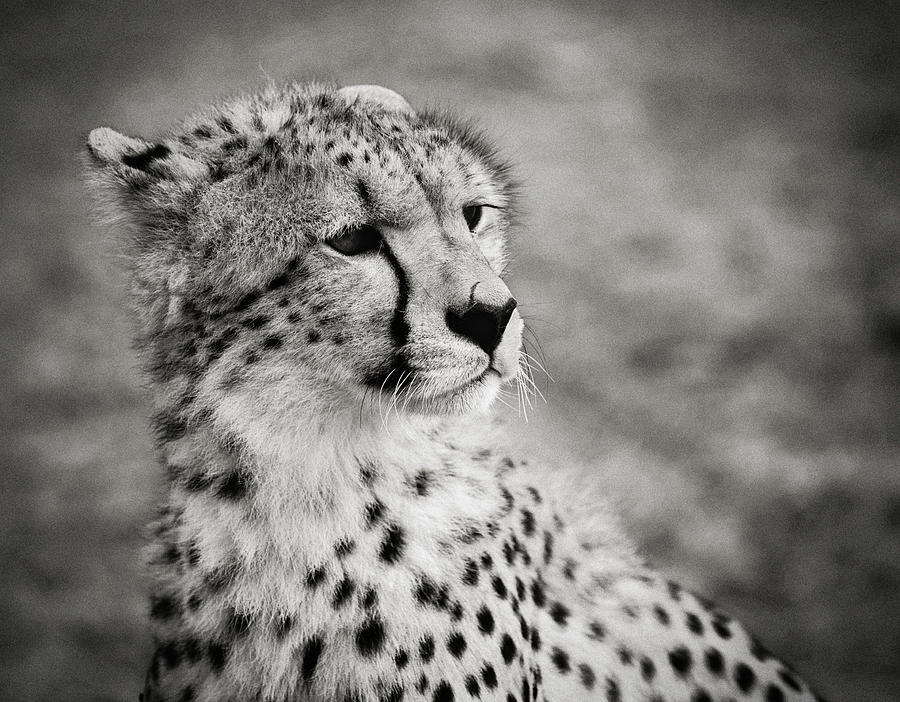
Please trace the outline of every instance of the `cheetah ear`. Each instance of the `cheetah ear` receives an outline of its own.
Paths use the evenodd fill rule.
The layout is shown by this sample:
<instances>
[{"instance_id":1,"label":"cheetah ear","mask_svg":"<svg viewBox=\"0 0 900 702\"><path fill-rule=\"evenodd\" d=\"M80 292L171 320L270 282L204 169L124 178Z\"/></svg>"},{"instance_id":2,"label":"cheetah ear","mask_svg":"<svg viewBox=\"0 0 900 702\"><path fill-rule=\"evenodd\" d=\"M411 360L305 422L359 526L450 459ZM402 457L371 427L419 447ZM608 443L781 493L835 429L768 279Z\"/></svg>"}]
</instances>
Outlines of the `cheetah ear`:
<instances>
[{"instance_id":1,"label":"cheetah ear","mask_svg":"<svg viewBox=\"0 0 900 702\"><path fill-rule=\"evenodd\" d=\"M345 98L348 102L367 102L379 105L385 109L391 111L414 114L413 110L406 100L399 94L389 89L375 85L357 85L344 87L338 90L338 94Z\"/></svg>"},{"instance_id":2,"label":"cheetah ear","mask_svg":"<svg viewBox=\"0 0 900 702\"><path fill-rule=\"evenodd\" d=\"M166 142L152 143L142 139L125 136L109 128L101 127L89 132L84 161L87 179L105 218L143 224L162 218L170 222L186 209L190 196L198 186L209 180L209 170L206 165L172 149Z\"/></svg>"},{"instance_id":3,"label":"cheetah ear","mask_svg":"<svg viewBox=\"0 0 900 702\"><path fill-rule=\"evenodd\" d=\"M87 150L94 166L101 169L110 168L122 179L129 182L145 184L147 180L169 180L186 179L195 180L209 174L205 165L179 153L173 152L166 143L153 144L142 139L129 137L106 127L100 127L91 131L87 140Z\"/></svg>"}]
</instances>

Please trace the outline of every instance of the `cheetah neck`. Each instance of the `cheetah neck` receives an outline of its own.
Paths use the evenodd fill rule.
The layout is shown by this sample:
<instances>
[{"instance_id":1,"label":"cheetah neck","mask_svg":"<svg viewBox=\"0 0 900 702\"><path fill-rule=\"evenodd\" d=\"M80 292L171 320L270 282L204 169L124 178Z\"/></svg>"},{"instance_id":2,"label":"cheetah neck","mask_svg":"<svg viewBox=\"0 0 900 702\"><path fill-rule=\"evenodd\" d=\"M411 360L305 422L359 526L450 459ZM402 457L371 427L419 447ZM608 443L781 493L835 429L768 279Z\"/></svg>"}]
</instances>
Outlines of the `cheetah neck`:
<instances>
[{"instance_id":1,"label":"cheetah neck","mask_svg":"<svg viewBox=\"0 0 900 702\"><path fill-rule=\"evenodd\" d=\"M195 482L207 488L196 495L189 495L190 480L176 469L172 483L173 501L187 506L204 520L205 539L243 552L241 561L259 563L259 554L266 553L268 567L277 568L287 564L313 567L332 556L336 541L358 539L372 526L371 522L387 515L429 537L432 543L451 542L454 535L484 524L501 504L496 458L490 450L484 419L474 420L420 417L377 417L369 423L342 413L309 415L303 423L280 423L265 415L249 417L244 412L238 421L231 421L227 412L219 412L214 422L193 432L168 449L167 463L193 466L206 478Z\"/></svg>"}]
</instances>

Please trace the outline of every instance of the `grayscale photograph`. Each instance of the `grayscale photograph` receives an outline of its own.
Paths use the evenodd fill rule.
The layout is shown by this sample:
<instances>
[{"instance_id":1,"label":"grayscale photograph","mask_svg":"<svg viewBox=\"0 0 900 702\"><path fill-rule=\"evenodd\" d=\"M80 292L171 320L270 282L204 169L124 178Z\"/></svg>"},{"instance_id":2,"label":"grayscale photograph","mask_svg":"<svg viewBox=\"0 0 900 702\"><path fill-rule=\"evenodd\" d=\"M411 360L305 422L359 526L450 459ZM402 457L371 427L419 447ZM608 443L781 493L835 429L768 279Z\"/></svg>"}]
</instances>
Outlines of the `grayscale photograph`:
<instances>
[{"instance_id":1,"label":"grayscale photograph","mask_svg":"<svg viewBox=\"0 0 900 702\"><path fill-rule=\"evenodd\" d=\"M815 2L425 2L10 2L0 8L3 63L0 240L0 548L0 702L900 702L900 4Z\"/></svg>"}]
</instances>

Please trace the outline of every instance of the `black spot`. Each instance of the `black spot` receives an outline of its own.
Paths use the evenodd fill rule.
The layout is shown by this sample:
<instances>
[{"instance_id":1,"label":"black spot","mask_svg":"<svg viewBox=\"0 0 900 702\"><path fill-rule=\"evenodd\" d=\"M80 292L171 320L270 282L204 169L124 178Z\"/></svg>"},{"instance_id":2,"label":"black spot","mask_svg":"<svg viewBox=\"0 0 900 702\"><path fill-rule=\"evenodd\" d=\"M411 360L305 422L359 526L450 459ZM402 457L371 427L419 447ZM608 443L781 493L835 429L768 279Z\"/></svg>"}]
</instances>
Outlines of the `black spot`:
<instances>
[{"instance_id":1,"label":"black spot","mask_svg":"<svg viewBox=\"0 0 900 702\"><path fill-rule=\"evenodd\" d=\"M454 699L454 693L450 684L444 680L441 680L435 687L433 695L433 702L452 702Z\"/></svg>"},{"instance_id":2,"label":"black spot","mask_svg":"<svg viewBox=\"0 0 900 702\"><path fill-rule=\"evenodd\" d=\"M549 613L551 617L559 626L564 627L567 625L567 621L570 614L570 610L566 606L559 602L554 602L550 606Z\"/></svg>"},{"instance_id":3,"label":"black spot","mask_svg":"<svg viewBox=\"0 0 900 702\"><path fill-rule=\"evenodd\" d=\"M379 558L383 561L390 564L396 563L402 555L405 545L405 534L402 528L396 524L391 524L386 528L379 553Z\"/></svg>"},{"instance_id":4,"label":"black spot","mask_svg":"<svg viewBox=\"0 0 900 702\"><path fill-rule=\"evenodd\" d=\"M656 672L656 668L652 660L646 656L641 656L640 661L640 667L642 678L649 683L654 679Z\"/></svg>"},{"instance_id":5,"label":"black spot","mask_svg":"<svg viewBox=\"0 0 900 702\"><path fill-rule=\"evenodd\" d=\"M364 609L372 609L377 603L378 598L377 591L373 587L369 586L361 596L361 603Z\"/></svg>"},{"instance_id":6,"label":"black spot","mask_svg":"<svg viewBox=\"0 0 900 702\"><path fill-rule=\"evenodd\" d=\"M465 680L465 686L467 693L471 696L476 697L480 697L480 687L476 677L472 675L468 675Z\"/></svg>"},{"instance_id":7,"label":"black spot","mask_svg":"<svg viewBox=\"0 0 900 702\"><path fill-rule=\"evenodd\" d=\"M182 609L180 604L174 595L152 595L150 599L150 616L155 619L159 619L164 620L173 618L181 614Z\"/></svg>"},{"instance_id":8,"label":"black spot","mask_svg":"<svg viewBox=\"0 0 900 702\"><path fill-rule=\"evenodd\" d=\"M448 638L446 643L447 649L455 658L460 658L466 650L467 646L466 640L462 633L458 632L452 632Z\"/></svg>"},{"instance_id":9,"label":"black spot","mask_svg":"<svg viewBox=\"0 0 900 702\"><path fill-rule=\"evenodd\" d=\"M146 170L154 160L162 159L169 155L170 149L166 146L162 144L156 144L143 152L136 154L130 154L122 156L122 162L127 166L140 170Z\"/></svg>"},{"instance_id":10,"label":"black spot","mask_svg":"<svg viewBox=\"0 0 900 702\"><path fill-rule=\"evenodd\" d=\"M536 504L539 504L543 501L537 489L531 486L526 487L526 489L529 493Z\"/></svg>"},{"instance_id":11,"label":"black spot","mask_svg":"<svg viewBox=\"0 0 900 702\"><path fill-rule=\"evenodd\" d=\"M183 642L183 647L184 655L190 663L196 663L202 658L203 652L199 640L194 637L187 637Z\"/></svg>"},{"instance_id":12,"label":"black spot","mask_svg":"<svg viewBox=\"0 0 900 702\"><path fill-rule=\"evenodd\" d=\"M438 585L428 578L423 576L418 581L413 594L417 601L424 606L430 606L441 610L447 606L448 594L448 586L445 584Z\"/></svg>"},{"instance_id":13,"label":"black spot","mask_svg":"<svg viewBox=\"0 0 900 702\"><path fill-rule=\"evenodd\" d=\"M242 311L248 308L259 299L262 291L251 291L243 296L236 304L233 311L238 312Z\"/></svg>"},{"instance_id":14,"label":"black spot","mask_svg":"<svg viewBox=\"0 0 900 702\"><path fill-rule=\"evenodd\" d=\"M212 137L212 133L211 128L207 125L200 125L193 130L193 134L199 138L207 139Z\"/></svg>"},{"instance_id":15,"label":"black spot","mask_svg":"<svg viewBox=\"0 0 900 702\"><path fill-rule=\"evenodd\" d=\"M352 162L353 158L351 154L344 152L337 156L337 162L340 167L346 167Z\"/></svg>"},{"instance_id":16,"label":"black spot","mask_svg":"<svg viewBox=\"0 0 900 702\"><path fill-rule=\"evenodd\" d=\"M203 603L203 599L198 592L194 592L188 596L187 604L188 608L192 611L196 611L201 607Z\"/></svg>"},{"instance_id":17,"label":"black spot","mask_svg":"<svg viewBox=\"0 0 900 702\"><path fill-rule=\"evenodd\" d=\"M293 618L289 615L284 615L275 623L275 631L276 635L279 639L283 639L291 629L293 625Z\"/></svg>"},{"instance_id":18,"label":"black spot","mask_svg":"<svg viewBox=\"0 0 900 702\"><path fill-rule=\"evenodd\" d=\"M497 596L501 599L505 599L507 595L507 589L505 584L499 576L495 576L492 580L492 586Z\"/></svg>"},{"instance_id":19,"label":"black spot","mask_svg":"<svg viewBox=\"0 0 900 702\"><path fill-rule=\"evenodd\" d=\"M170 543L163 546L162 558L165 563L172 565L176 563L180 560L180 552L177 545L173 543Z\"/></svg>"},{"instance_id":20,"label":"black spot","mask_svg":"<svg viewBox=\"0 0 900 702\"><path fill-rule=\"evenodd\" d=\"M517 702L516 696L511 693L508 693L506 698L506 702Z\"/></svg>"},{"instance_id":21,"label":"black spot","mask_svg":"<svg viewBox=\"0 0 900 702\"><path fill-rule=\"evenodd\" d=\"M404 695L404 689L400 684L395 683L386 691L380 696L379 702L401 702Z\"/></svg>"},{"instance_id":22,"label":"black spot","mask_svg":"<svg viewBox=\"0 0 900 702\"><path fill-rule=\"evenodd\" d=\"M673 600L677 602L681 600L681 586L676 583L672 581L667 581L666 584L669 595Z\"/></svg>"},{"instance_id":23,"label":"black spot","mask_svg":"<svg viewBox=\"0 0 900 702\"><path fill-rule=\"evenodd\" d=\"M691 702L712 702L712 699L709 693L705 689L701 688L697 688L693 693L691 698Z\"/></svg>"},{"instance_id":24,"label":"black spot","mask_svg":"<svg viewBox=\"0 0 900 702\"><path fill-rule=\"evenodd\" d=\"M724 659L720 651L715 648L707 648L704 654L704 659L707 669L713 674L717 676L722 676L724 669Z\"/></svg>"},{"instance_id":25,"label":"black spot","mask_svg":"<svg viewBox=\"0 0 900 702\"><path fill-rule=\"evenodd\" d=\"M384 511L384 504L376 498L374 501L365 506L365 519L367 528L371 528L376 522L382 518Z\"/></svg>"},{"instance_id":26,"label":"black spot","mask_svg":"<svg viewBox=\"0 0 900 702\"><path fill-rule=\"evenodd\" d=\"M481 564L485 570L490 570L493 566L493 559L489 553L483 553L481 557Z\"/></svg>"},{"instance_id":27,"label":"black spot","mask_svg":"<svg viewBox=\"0 0 900 702\"><path fill-rule=\"evenodd\" d=\"M157 413L152 420L156 439L159 444L177 440L183 437L187 430L187 425L181 418L176 415L167 413Z\"/></svg>"},{"instance_id":28,"label":"black spot","mask_svg":"<svg viewBox=\"0 0 900 702\"><path fill-rule=\"evenodd\" d=\"M207 657L213 672L220 673L224 666L228 656L229 650L228 645L220 642L211 642L207 647Z\"/></svg>"},{"instance_id":29,"label":"black spot","mask_svg":"<svg viewBox=\"0 0 900 702\"><path fill-rule=\"evenodd\" d=\"M450 608L451 617L453 621L457 621L461 620L464 612L461 602L457 601L452 604Z\"/></svg>"},{"instance_id":30,"label":"black spot","mask_svg":"<svg viewBox=\"0 0 900 702\"><path fill-rule=\"evenodd\" d=\"M197 566L201 558L201 552L199 547L197 543L192 541L189 545L187 549L187 560L189 565L193 566Z\"/></svg>"},{"instance_id":31,"label":"black spot","mask_svg":"<svg viewBox=\"0 0 900 702\"><path fill-rule=\"evenodd\" d=\"M775 683L770 683L766 686L765 693L765 702L784 702L785 698L785 695L782 689Z\"/></svg>"},{"instance_id":32,"label":"black spot","mask_svg":"<svg viewBox=\"0 0 900 702\"><path fill-rule=\"evenodd\" d=\"M729 619L723 615L717 614L712 621L712 628L721 638L727 640L731 638L732 633L729 627Z\"/></svg>"},{"instance_id":33,"label":"black spot","mask_svg":"<svg viewBox=\"0 0 900 702\"><path fill-rule=\"evenodd\" d=\"M405 649L399 648L394 657L395 664L398 669L401 670L406 667L409 661L409 656Z\"/></svg>"},{"instance_id":34,"label":"black spot","mask_svg":"<svg viewBox=\"0 0 900 702\"><path fill-rule=\"evenodd\" d=\"M246 318L241 323L245 328L257 330L266 325L271 321L267 315L263 314L257 314Z\"/></svg>"},{"instance_id":35,"label":"black spot","mask_svg":"<svg viewBox=\"0 0 900 702\"><path fill-rule=\"evenodd\" d=\"M536 651L540 650L541 644L541 640L539 632L537 627L533 627L530 632L530 643L532 650Z\"/></svg>"},{"instance_id":36,"label":"black spot","mask_svg":"<svg viewBox=\"0 0 900 702\"><path fill-rule=\"evenodd\" d=\"M703 624L699 617L694 612L688 612L686 615L686 623L688 630L699 636L703 634L704 630Z\"/></svg>"},{"instance_id":37,"label":"black spot","mask_svg":"<svg viewBox=\"0 0 900 702\"><path fill-rule=\"evenodd\" d=\"M345 576L338 584L335 589L332 600L332 606L335 608L339 608L346 604L352 596L355 589L355 584L353 580Z\"/></svg>"},{"instance_id":38,"label":"black spot","mask_svg":"<svg viewBox=\"0 0 900 702\"><path fill-rule=\"evenodd\" d=\"M660 623L666 626L670 625L670 617L667 611L659 605L657 603L653 608L654 614Z\"/></svg>"},{"instance_id":39,"label":"black spot","mask_svg":"<svg viewBox=\"0 0 900 702\"><path fill-rule=\"evenodd\" d=\"M800 684L791 672L784 669L780 669L777 674L785 684L796 692L800 692L801 690Z\"/></svg>"},{"instance_id":40,"label":"black spot","mask_svg":"<svg viewBox=\"0 0 900 702\"><path fill-rule=\"evenodd\" d=\"M231 153L246 148L248 144L247 137L240 135L230 139L222 144L222 150L227 153Z\"/></svg>"},{"instance_id":41,"label":"black spot","mask_svg":"<svg viewBox=\"0 0 900 702\"><path fill-rule=\"evenodd\" d=\"M364 207L369 208L372 206L372 201L370 192L365 182L361 180L357 180L356 185L357 192L362 202ZM368 163L368 152L364 152L364 160Z\"/></svg>"},{"instance_id":42,"label":"black spot","mask_svg":"<svg viewBox=\"0 0 900 702\"><path fill-rule=\"evenodd\" d=\"M516 593L519 600L524 600L526 592L524 584L520 578L516 575L515 580Z\"/></svg>"},{"instance_id":43,"label":"black spot","mask_svg":"<svg viewBox=\"0 0 900 702\"><path fill-rule=\"evenodd\" d=\"M532 580L531 589L531 596L532 600L537 607L541 608L545 605L546 597L542 582L538 579Z\"/></svg>"},{"instance_id":44,"label":"black spot","mask_svg":"<svg viewBox=\"0 0 900 702\"><path fill-rule=\"evenodd\" d=\"M554 539L552 533L548 531L544 531L543 559L545 564L549 564L552 559L553 553Z\"/></svg>"},{"instance_id":45,"label":"black spot","mask_svg":"<svg viewBox=\"0 0 900 702\"><path fill-rule=\"evenodd\" d=\"M231 134L235 134L236 130L233 124L227 116L221 115L215 119L217 125L224 131Z\"/></svg>"},{"instance_id":46,"label":"black spot","mask_svg":"<svg viewBox=\"0 0 900 702\"><path fill-rule=\"evenodd\" d=\"M511 664L516 654L517 650L515 644L509 634L504 633L501 640L500 650L504 660L507 665Z\"/></svg>"},{"instance_id":47,"label":"black spot","mask_svg":"<svg viewBox=\"0 0 900 702\"><path fill-rule=\"evenodd\" d=\"M506 514L510 512L513 508L514 504L514 500L512 495L509 490L505 487L501 487L500 490L501 496L503 500L503 504L501 510L502 514Z\"/></svg>"},{"instance_id":48,"label":"black spot","mask_svg":"<svg viewBox=\"0 0 900 702\"><path fill-rule=\"evenodd\" d=\"M158 654L163 662L164 662L167 668L173 668L179 666L181 662L181 650L177 643L172 641L169 641L162 644L158 647Z\"/></svg>"},{"instance_id":49,"label":"black spot","mask_svg":"<svg viewBox=\"0 0 900 702\"><path fill-rule=\"evenodd\" d=\"M365 486L370 487L374 484L379 475L379 471L376 465L370 462L363 462L359 464L359 473L360 479Z\"/></svg>"},{"instance_id":50,"label":"black spot","mask_svg":"<svg viewBox=\"0 0 900 702\"><path fill-rule=\"evenodd\" d=\"M467 525L461 532L458 538L461 543L470 544L484 537L481 529L473 525Z\"/></svg>"},{"instance_id":51,"label":"black spot","mask_svg":"<svg viewBox=\"0 0 900 702\"><path fill-rule=\"evenodd\" d=\"M423 470L417 473L414 478L414 487L418 496L425 496L429 494L432 478L431 471Z\"/></svg>"},{"instance_id":52,"label":"black spot","mask_svg":"<svg viewBox=\"0 0 900 702\"><path fill-rule=\"evenodd\" d=\"M535 518L533 513L530 510L524 509L520 511L522 516L521 523L523 531L526 536L533 536L535 529Z\"/></svg>"},{"instance_id":53,"label":"black spot","mask_svg":"<svg viewBox=\"0 0 900 702\"><path fill-rule=\"evenodd\" d=\"M596 676L592 668L586 664L582 663L577 666L580 682L586 689L590 690L594 687L596 680Z\"/></svg>"},{"instance_id":54,"label":"black spot","mask_svg":"<svg viewBox=\"0 0 900 702\"><path fill-rule=\"evenodd\" d=\"M561 674L567 674L570 670L570 662L568 653L557 647L552 647L550 654L550 660L556 668Z\"/></svg>"},{"instance_id":55,"label":"black spot","mask_svg":"<svg viewBox=\"0 0 900 702\"><path fill-rule=\"evenodd\" d=\"M265 350L272 350L277 349L282 347L283 343L283 339L279 336L272 335L264 338L262 345Z\"/></svg>"},{"instance_id":56,"label":"black spot","mask_svg":"<svg viewBox=\"0 0 900 702\"><path fill-rule=\"evenodd\" d=\"M415 685L416 691L423 695L427 690L429 685L429 681L426 675L422 673L419 678Z\"/></svg>"},{"instance_id":57,"label":"black spot","mask_svg":"<svg viewBox=\"0 0 900 702\"><path fill-rule=\"evenodd\" d=\"M617 680L612 677L606 677L606 697L608 702L621 702L621 691Z\"/></svg>"},{"instance_id":58,"label":"black spot","mask_svg":"<svg viewBox=\"0 0 900 702\"><path fill-rule=\"evenodd\" d=\"M419 645L419 654L422 661L427 663L433 658L435 649L435 643L433 637L430 635L426 635Z\"/></svg>"},{"instance_id":59,"label":"black spot","mask_svg":"<svg viewBox=\"0 0 900 702\"><path fill-rule=\"evenodd\" d=\"M492 665L486 663L483 667L481 673L482 679L486 687L492 690L497 687L497 678L496 673Z\"/></svg>"},{"instance_id":60,"label":"black spot","mask_svg":"<svg viewBox=\"0 0 900 702\"><path fill-rule=\"evenodd\" d=\"M679 646L669 652L668 656L670 664L677 675L684 677L688 675L691 669L693 662L692 656L689 650L683 646Z\"/></svg>"},{"instance_id":61,"label":"black spot","mask_svg":"<svg viewBox=\"0 0 900 702\"><path fill-rule=\"evenodd\" d=\"M630 649L625 646L621 646L617 649L617 653L622 664L628 666L632 664L633 660L633 655Z\"/></svg>"},{"instance_id":62,"label":"black spot","mask_svg":"<svg viewBox=\"0 0 900 702\"><path fill-rule=\"evenodd\" d=\"M233 608L229 608L227 616L228 618L227 627L231 634L236 637L245 635L249 632L251 624L251 620L247 612L239 611Z\"/></svg>"},{"instance_id":63,"label":"black spot","mask_svg":"<svg viewBox=\"0 0 900 702\"><path fill-rule=\"evenodd\" d=\"M320 340L321 336L319 331L315 329L311 329L306 333L306 338L308 343L316 343Z\"/></svg>"},{"instance_id":64,"label":"black spot","mask_svg":"<svg viewBox=\"0 0 900 702\"><path fill-rule=\"evenodd\" d=\"M316 588L322 583L326 576L326 569L324 565L312 569L307 573L305 581L307 585L312 588Z\"/></svg>"},{"instance_id":65,"label":"black spot","mask_svg":"<svg viewBox=\"0 0 900 702\"><path fill-rule=\"evenodd\" d=\"M371 657L379 653L382 647L385 636L384 626L381 620L376 616L371 616L360 628L356 634L355 640L358 651L363 655L367 657Z\"/></svg>"},{"instance_id":66,"label":"black spot","mask_svg":"<svg viewBox=\"0 0 900 702\"><path fill-rule=\"evenodd\" d=\"M308 681L314 674L319 660L325 644L319 636L314 636L305 643L303 650L301 668L302 677Z\"/></svg>"},{"instance_id":67,"label":"black spot","mask_svg":"<svg viewBox=\"0 0 900 702\"><path fill-rule=\"evenodd\" d=\"M221 481L218 485L216 492L217 496L223 499L232 500L238 500L246 496L249 491L250 486L250 482L245 470L240 467L234 467Z\"/></svg>"},{"instance_id":68,"label":"black spot","mask_svg":"<svg viewBox=\"0 0 900 702\"><path fill-rule=\"evenodd\" d=\"M516 550L510 542L503 542L503 548L504 557L508 565L513 566L516 554Z\"/></svg>"},{"instance_id":69,"label":"black spot","mask_svg":"<svg viewBox=\"0 0 900 702\"><path fill-rule=\"evenodd\" d=\"M342 558L352 553L356 545L354 540L345 538L337 542L334 547L335 552L338 558Z\"/></svg>"},{"instance_id":70,"label":"black spot","mask_svg":"<svg viewBox=\"0 0 900 702\"><path fill-rule=\"evenodd\" d=\"M463 581L466 584L472 586L477 585L479 578L479 574L478 567L475 561L471 559L467 559L464 564Z\"/></svg>"},{"instance_id":71,"label":"black spot","mask_svg":"<svg viewBox=\"0 0 900 702\"><path fill-rule=\"evenodd\" d=\"M493 616L486 606L482 606L475 615L478 622L479 630L484 634L490 635L494 630L495 625Z\"/></svg>"},{"instance_id":72,"label":"black spot","mask_svg":"<svg viewBox=\"0 0 900 702\"><path fill-rule=\"evenodd\" d=\"M590 640L603 641L606 635L606 630L603 625L596 621L589 622L587 636Z\"/></svg>"},{"instance_id":73,"label":"black spot","mask_svg":"<svg viewBox=\"0 0 900 702\"><path fill-rule=\"evenodd\" d=\"M745 693L749 692L753 687L756 681L756 676L753 670L743 662L738 662L734 668L734 680L740 690Z\"/></svg>"},{"instance_id":74,"label":"black spot","mask_svg":"<svg viewBox=\"0 0 900 702\"><path fill-rule=\"evenodd\" d=\"M772 658L771 652L756 639L751 636L750 645L750 652L758 661L764 662Z\"/></svg>"}]
</instances>

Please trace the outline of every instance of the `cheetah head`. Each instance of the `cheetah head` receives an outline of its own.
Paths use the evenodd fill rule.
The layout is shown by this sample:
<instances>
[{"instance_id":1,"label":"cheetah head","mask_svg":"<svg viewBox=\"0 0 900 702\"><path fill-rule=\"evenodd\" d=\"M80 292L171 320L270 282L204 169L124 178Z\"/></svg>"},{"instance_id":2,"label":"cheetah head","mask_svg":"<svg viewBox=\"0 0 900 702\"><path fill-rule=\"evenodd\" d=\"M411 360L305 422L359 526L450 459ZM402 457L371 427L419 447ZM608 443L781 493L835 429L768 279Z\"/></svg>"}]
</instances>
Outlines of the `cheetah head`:
<instances>
[{"instance_id":1,"label":"cheetah head","mask_svg":"<svg viewBox=\"0 0 900 702\"><path fill-rule=\"evenodd\" d=\"M503 280L505 236L513 216L514 188L506 166L472 126L444 114L414 111L399 94L372 85L342 88L292 85L233 100L191 118L165 138L150 142L100 127L89 134L87 152L91 176L110 212L132 230L129 250L144 359L151 376L174 391L220 403L240 402L258 412L276 412L285 420L302 407L442 415L482 411L491 404L503 384L518 375L522 324L515 301Z\"/></svg>"}]
</instances>

